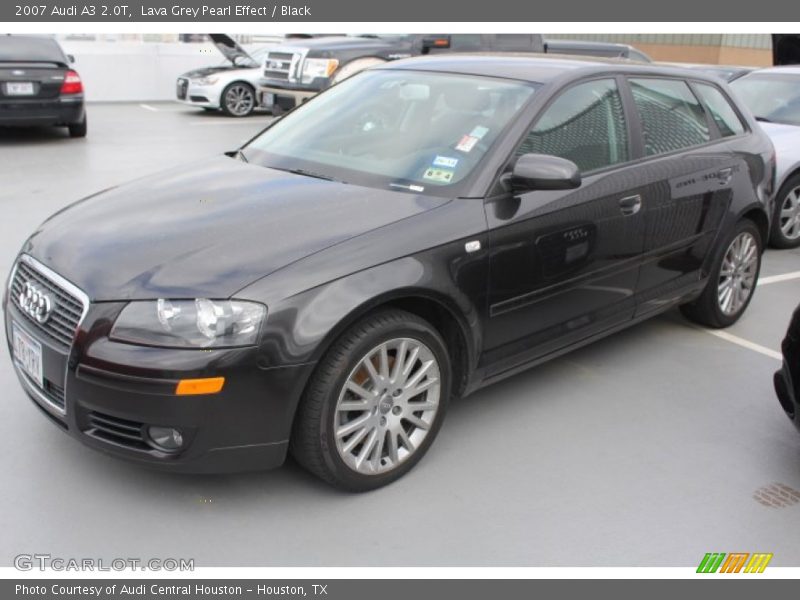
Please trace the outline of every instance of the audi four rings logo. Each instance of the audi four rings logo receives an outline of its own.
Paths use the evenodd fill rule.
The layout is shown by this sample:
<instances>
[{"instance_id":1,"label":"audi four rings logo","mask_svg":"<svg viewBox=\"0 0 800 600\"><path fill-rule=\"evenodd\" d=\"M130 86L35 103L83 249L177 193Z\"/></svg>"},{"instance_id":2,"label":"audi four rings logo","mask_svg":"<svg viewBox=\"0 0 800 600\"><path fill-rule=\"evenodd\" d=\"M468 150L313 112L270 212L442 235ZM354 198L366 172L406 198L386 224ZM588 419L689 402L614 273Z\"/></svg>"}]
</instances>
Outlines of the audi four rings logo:
<instances>
[{"instance_id":1,"label":"audi four rings logo","mask_svg":"<svg viewBox=\"0 0 800 600\"><path fill-rule=\"evenodd\" d=\"M28 281L24 285L18 299L20 308L38 322L42 324L46 322L50 317L54 304L52 296L48 294L34 283Z\"/></svg>"}]
</instances>

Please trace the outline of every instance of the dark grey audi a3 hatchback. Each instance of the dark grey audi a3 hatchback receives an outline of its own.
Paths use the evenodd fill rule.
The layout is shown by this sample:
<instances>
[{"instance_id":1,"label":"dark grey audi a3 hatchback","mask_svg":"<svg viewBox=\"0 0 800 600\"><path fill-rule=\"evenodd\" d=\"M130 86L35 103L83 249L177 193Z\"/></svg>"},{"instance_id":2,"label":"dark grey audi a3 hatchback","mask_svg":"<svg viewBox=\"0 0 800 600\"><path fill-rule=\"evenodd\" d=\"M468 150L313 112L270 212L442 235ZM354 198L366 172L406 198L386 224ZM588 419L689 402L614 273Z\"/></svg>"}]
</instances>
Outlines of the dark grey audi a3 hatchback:
<instances>
[{"instance_id":1,"label":"dark grey audi a3 hatchback","mask_svg":"<svg viewBox=\"0 0 800 600\"><path fill-rule=\"evenodd\" d=\"M389 483L410 470L430 447L445 417L448 401L678 305L691 320L713 327L727 327L740 317L753 296L769 220L775 161L771 142L718 78L663 67L525 57L449 55L399 61L351 77L286 115L234 152L135 181L86 198L51 217L30 235L13 266L4 303L8 344L21 384L34 403L58 426L91 447L129 460L178 471L209 472L276 467L290 451L300 464L329 483L351 490L368 490Z\"/></svg>"}]
</instances>

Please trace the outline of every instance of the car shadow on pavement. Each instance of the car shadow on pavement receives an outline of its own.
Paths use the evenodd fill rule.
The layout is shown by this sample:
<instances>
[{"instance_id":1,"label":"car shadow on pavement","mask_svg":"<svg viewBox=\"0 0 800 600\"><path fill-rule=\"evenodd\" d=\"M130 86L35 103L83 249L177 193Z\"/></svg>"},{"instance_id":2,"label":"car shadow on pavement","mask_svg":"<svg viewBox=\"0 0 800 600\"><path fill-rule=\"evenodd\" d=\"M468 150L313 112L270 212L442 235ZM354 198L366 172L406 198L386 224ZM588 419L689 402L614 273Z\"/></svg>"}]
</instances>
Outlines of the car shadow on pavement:
<instances>
[{"instance_id":1,"label":"car shadow on pavement","mask_svg":"<svg viewBox=\"0 0 800 600\"><path fill-rule=\"evenodd\" d=\"M50 143L56 140L63 141L71 140L68 131L66 127L0 127L0 146L7 145L25 144L28 145L41 143L42 144Z\"/></svg>"}]
</instances>

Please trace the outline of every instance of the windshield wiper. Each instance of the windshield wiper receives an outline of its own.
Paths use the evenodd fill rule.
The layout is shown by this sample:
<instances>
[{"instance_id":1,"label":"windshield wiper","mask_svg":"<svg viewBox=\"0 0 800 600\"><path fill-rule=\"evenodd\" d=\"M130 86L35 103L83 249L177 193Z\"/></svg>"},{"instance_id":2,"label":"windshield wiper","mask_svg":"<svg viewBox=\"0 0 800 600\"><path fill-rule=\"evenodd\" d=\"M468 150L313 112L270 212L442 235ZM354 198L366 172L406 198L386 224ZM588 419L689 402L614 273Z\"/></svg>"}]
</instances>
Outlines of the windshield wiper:
<instances>
[{"instance_id":1,"label":"windshield wiper","mask_svg":"<svg viewBox=\"0 0 800 600\"><path fill-rule=\"evenodd\" d=\"M346 183L328 175L323 174L315 172L300 168L283 168L271 167L271 168L282 171L303 176L325 180L337 182Z\"/></svg>"},{"instance_id":2,"label":"windshield wiper","mask_svg":"<svg viewBox=\"0 0 800 600\"><path fill-rule=\"evenodd\" d=\"M772 123L773 121L770 119L765 117L759 116L755 116L755 119L760 122Z\"/></svg>"}]
</instances>

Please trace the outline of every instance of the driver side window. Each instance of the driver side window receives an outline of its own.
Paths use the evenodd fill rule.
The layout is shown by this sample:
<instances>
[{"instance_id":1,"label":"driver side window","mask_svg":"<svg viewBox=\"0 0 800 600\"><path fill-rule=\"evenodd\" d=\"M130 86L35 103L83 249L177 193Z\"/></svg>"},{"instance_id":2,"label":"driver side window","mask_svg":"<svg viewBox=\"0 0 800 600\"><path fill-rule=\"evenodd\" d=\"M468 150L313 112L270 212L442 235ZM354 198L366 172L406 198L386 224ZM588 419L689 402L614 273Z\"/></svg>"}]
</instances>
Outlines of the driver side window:
<instances>
[{"instance_id":1,"label":"driver side window","mask_svg":"<svg viewBox=\"0 0 800 600\"><path fill-rule=\"evenodd\" d=\"M628 136L621 97L614 79L600 79L572 86L558 96L542 114L531 131L516 152L517 156L528 153L552 155L571 160L584 173L625 162L629 159Z\"/></svg>"}]
</instances>

